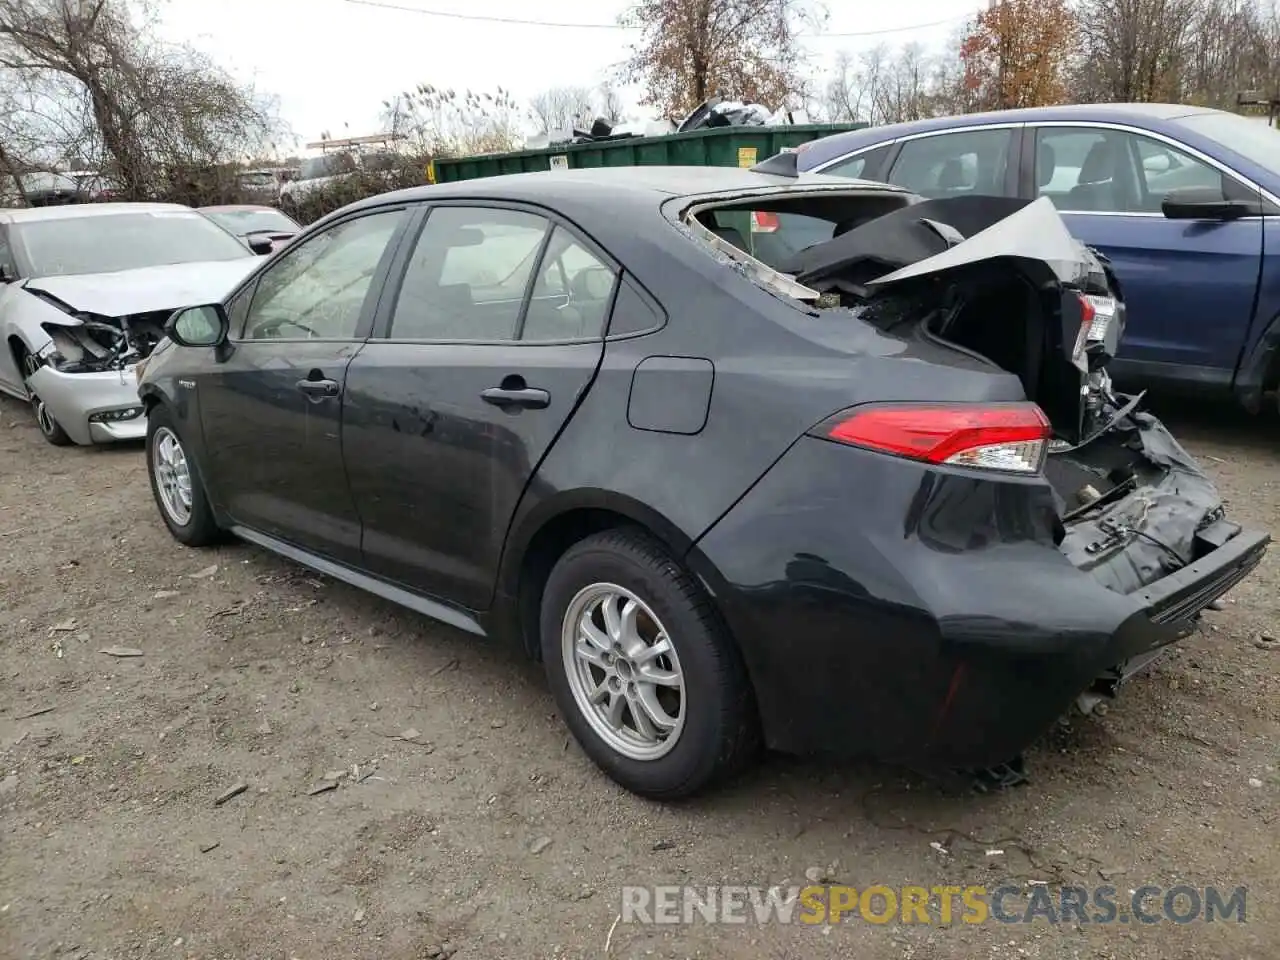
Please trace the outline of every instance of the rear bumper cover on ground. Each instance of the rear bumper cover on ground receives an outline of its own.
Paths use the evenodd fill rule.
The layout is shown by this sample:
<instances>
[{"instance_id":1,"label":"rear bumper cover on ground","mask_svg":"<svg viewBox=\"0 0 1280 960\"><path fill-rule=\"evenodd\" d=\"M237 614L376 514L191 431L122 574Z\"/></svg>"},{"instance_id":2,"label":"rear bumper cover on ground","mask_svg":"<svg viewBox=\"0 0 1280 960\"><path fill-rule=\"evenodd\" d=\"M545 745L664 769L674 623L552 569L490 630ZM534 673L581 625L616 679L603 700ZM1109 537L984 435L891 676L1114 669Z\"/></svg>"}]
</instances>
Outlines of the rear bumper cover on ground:
<instances>
[{"instance_id":1,"label":"rear bumper cover on ground","mask_svg":"<svg viewBox=\"0 0 1280 960\"><path fill-rule=\"evenodd\" d=\"M1266 534L1243 530L1214 552L1130 596L1115 593L1069 563L1052 541L1056 511L1050 489L1042 480L993 481L977 474L940 472L916 463L805 437L695 547L690 560L711 586L753 678L767 742L777 750L871 756L921 767L989 767L1012 759L1046 731L1103 672L1184 636L1185 621L1248 574L1260 560L1270 539Z\"/></svg>"}]
</instances>

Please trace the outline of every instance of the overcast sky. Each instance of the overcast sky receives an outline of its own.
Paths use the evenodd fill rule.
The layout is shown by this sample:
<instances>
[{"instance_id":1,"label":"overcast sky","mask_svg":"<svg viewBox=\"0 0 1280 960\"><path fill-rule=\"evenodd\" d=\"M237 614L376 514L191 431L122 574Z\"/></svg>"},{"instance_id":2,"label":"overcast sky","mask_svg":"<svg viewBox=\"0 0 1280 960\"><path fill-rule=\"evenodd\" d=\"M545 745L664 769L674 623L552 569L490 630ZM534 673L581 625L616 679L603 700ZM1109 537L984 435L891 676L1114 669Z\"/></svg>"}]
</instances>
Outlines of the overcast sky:
<instances>
[{"instance_id":1,"label":"overcast sky","mask_svg":"<svg viewBox=\"0 0 1280 960\"><path fill-rule=\"evenodd\" d=\"M380 104L400 90L422 83L488 92L501 85L522 101L551 86L594 85L625 59L635 31L570 27L563 24L613 24L627 4L616 0L542 0L537 5L521 0L171 0L163 9L163 29L171 40L188 42L208 53L235 75L280 98L282 116L302 142L317 139L323 130L337 137L377 133ZM884 41L895 46L912 41L939 48L983 0L910 0L897 4L826 0L830 15L822 36L806 39L817 73L830 64L837 51L862 49ZM458 14L543 21L562 25L548 26L478 21L415 13L414 9Z\"/></svg>"}]
</instances>

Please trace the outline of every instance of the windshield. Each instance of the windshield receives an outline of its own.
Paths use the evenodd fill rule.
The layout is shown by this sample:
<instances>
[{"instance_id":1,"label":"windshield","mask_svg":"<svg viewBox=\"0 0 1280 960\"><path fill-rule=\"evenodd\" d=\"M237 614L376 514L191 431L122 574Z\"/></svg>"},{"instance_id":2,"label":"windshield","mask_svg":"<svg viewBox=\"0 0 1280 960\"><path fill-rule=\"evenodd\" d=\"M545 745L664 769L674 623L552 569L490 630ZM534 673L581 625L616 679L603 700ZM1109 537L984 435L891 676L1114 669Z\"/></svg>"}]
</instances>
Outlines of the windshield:
<instances>
[{"instance_id":1,"label":"windshield","mask_svg":"<svg viewBox=\"0 0 1280 960\"><path fill-rule=\"evenodd\" d=\"M11 227L26 252L33 277L45 277L113 272L179 263L231 260L253 255L232 236L198 213L177 210L51 218L17 223Z\"/></svg>"},{"instance_id":2,"label":"windshield","mask_svg":"<svg viewBox=\"0 0 1280 960\"><path fill-rule=\"evenodd\" d=\"M297 233L299 229L298 225L281 212L271 209L229 210L207 212L207 216L225 229L240 237L256 231Z\"/></svg>"},{"instance_id":3,"label":"windshield","mask_svg":"<svg viewBox=\"0 0 1280 960\"><path fill-rule=\"evenodd\" d=\"M1269 126L1265 118L1251 118L1236 114L1220 112L1189 115L1174 121L1180 125L1211 138L1272 173L1280 175L1280 131Z\"/></svg>"}]
</instances>

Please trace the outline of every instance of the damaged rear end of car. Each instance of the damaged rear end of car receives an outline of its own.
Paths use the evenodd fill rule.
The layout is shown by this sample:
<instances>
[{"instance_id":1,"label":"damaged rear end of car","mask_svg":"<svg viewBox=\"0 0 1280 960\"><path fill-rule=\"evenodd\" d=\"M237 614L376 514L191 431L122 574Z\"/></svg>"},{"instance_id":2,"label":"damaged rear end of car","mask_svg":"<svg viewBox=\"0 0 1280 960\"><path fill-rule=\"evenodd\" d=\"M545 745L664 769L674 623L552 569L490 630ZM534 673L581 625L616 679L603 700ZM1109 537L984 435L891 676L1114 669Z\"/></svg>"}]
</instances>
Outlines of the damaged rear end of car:
<instances>
[{"instance_id":1,"label":"damaged rear end of car","mask_svg":"<svg viewBox=\"0 0 1280 960\"><path fill-rule=\"evenodd\" d=\"M869 752L881 759L978 771L1016 770L1021 752L1075 704L1088 713L1190 630L1202 610L1256 568L1271 538L1232 522L1211 479L1137 397L1116 392L1106 371L1125 330L1124 292L1103 257L1073 239L1050 202L971 196L867 205L867 189L848 187L849 216L827 190L798 183L787 190L689 205L681 227L806 319L815 338L864 325L929 353L915 395L863 399L815 418L815 424L697 546L729 583L786 581L790 599L744 591L727 615L746 642L750 670L776 676L797 651L771 649L760 630L802 632L808 654L822 664L761 697L767 738L777 748ZM993 385L1016 377L1022 395L971 401L953 390L955 370L989 369ZM748 522L771 544L744 560ZM813 503L829 507L815 525ZM773 242L756 243L763 223Z\"/></svg>"}]
</instances>

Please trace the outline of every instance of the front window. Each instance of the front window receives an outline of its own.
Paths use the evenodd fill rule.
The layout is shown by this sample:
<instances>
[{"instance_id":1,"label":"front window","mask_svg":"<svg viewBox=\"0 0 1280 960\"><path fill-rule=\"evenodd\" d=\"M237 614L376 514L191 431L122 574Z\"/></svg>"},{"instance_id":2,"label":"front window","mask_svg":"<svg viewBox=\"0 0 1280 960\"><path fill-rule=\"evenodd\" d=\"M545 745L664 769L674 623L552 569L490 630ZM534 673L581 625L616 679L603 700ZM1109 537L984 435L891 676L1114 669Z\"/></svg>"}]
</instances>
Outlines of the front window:
<instances>
[{"instance_id":1,"label":"front window","mask_svg":"<svg viewBox=\"0 0 1280 960\"><path fill-rule=\"evenodd\" d=\"M32 276L39 277L106 273L182 263L231 260L251 255L236 239L201 215L185 210L156 211L60 217L22 222L14 225L13 229L29 263Z\"/></svg>"},{"instance_id":2,"label":"front window","mask_svg":"<svg viewBox=\"0 0 1280 960\"><path fill-rule=\"evenodd\" d=\"M388 245L406 215L403 209L377 212L340 223L290 249L259 280L245 320L243 340L308 339L343 340L354 339L375 274Z\"/></svg>"},{"instance_id":3,"label":"front window","mask_svg":"<svg viewBox=\"0 0 1280 960\"><path fill-rule=\"evenodd\" d=\"M243 236L257 232L286 233L295 233L299 231L299 226L284 214L273 209L253 210L230 210L209 212L205 214L216 223L237 236Z\"/></svg>"},{"instance_id":4,"label":"front window","mask_svg":"<svg viewBox=\"0 0 1280 960\"><path fill-rule=\"evenodd\" d=\"M1196 187L1220 190L1224 196L1237 196L1242 188L1219 170L1163 141L1133 133L1105 128L1044 127L1037 130L1035 171L1039 197L1049 197L1061 211L1103 213L1160 213L1163 200L1173 190Z\"/></svg>"},{"instance_id":5,"label":"front window","mask_svg":"<svg viewBox=\"0 0 1280 960\"><path fill-rule=\"evenodd\" d=\"M1178 125L1215 140L1224 146L1270 172L1280 176L1280 130L1271 127L1264 118L1250 118L1233 113L1216 112L1190 115L1174 121Z\"/></svg>"}]
</instances>

